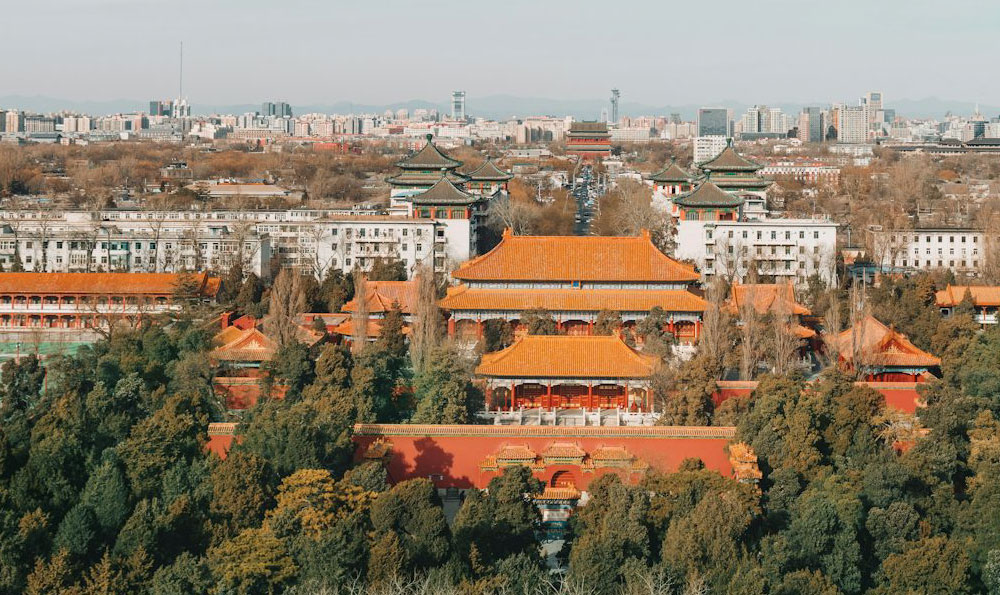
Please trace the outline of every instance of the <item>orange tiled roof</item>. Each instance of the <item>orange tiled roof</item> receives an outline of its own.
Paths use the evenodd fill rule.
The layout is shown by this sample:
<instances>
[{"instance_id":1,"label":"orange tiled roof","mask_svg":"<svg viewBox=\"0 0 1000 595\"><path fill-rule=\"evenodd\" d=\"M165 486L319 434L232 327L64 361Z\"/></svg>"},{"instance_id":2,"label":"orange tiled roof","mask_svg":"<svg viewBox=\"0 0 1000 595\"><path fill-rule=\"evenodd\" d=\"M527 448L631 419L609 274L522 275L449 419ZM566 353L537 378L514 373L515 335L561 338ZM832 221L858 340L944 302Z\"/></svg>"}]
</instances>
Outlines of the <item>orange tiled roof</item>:
<instances>
[{"instance_id":1,"label":"orange tiled roof","mask_svg":"<svg viewBox=\"0 0 1000 595\"><path fill-rule=\"evenodd\" d=\"M648 378L660 364L658 357L642 354L632 349L616 336L558 336L525 335L504 350L483 355L480 365L476 369L476 374L482 376L560 378Z\"/></svg>"},{"instance_id":2,"label":"orange tiled roof","mask_svg":"<svg viewBox=\"0 0 1000 595\"><path fill-rule=\"evenodd\" d=\"M216 338L230 338L230 340L212 351L209 355L214 359L220 361L248 361L261 362L270 360L277 349L277 344L256 328L240 331L238 335L233 335L229 329L236 327L229 327L218 334Z\"/></svg>"},{"instance_id":3,"label":"orange tiled roof","mask_svg":"<svg viewBox=\"0 0 1000 595\"><path fill-rule=\"evenodd\" d=\"M0 293L11 294L128 295L143 295L172 296L176 289L181 275L172 273L71 273L12 272L0 274ZM220 280L216 277L209 277L208 273L192 274L202 296L214 297L219 290Z\"/></svg>"},{"instance_id":4,"label":"orange tiled roof","mask_svg":"<svg viewBox=\"0 0 1000 595\"><path fill-rule=\"evenodd\" d=\"M911 343L905 335L888 327L869 314L854 328L848 329L830 339L837 347L842 358L849 362L853 357L853 346L856 341L858 348L873 365L909 367L938 367L942 360L921 350Z\"/></svg>"},{"instance_id":5,"label":"orange tiled roof","mask_svg":"<svg viewBox=\"0 0 1000 595\"><path fill-rule=\"evenodd\" d=\"M576 443L558 442L550 445L543 451L542 456L552 458L581 458L585 457L587 453Z\"/></svg>"},{"instance_id":6,"label":"orange tiled roof","mask_svg":"<svg viewBox=\"0 0 1000 595\"><path fill-rule=\"evenodd\" d=\"M534 308L543 308L549 311L581 311L594 312L606 309L621 312L646 312L657 306L668 312L704 312L708 306L704 299L686 290L621 290L599 289L507 289L470 288L464 284L450 288L446 297L439 301L440 307L449 310L491 310L522 311Z\"/></svg>"},{"instance_id":7,"label":"orange tiled roof","mask_svg":"<svg viewBox=\"0 0 1000 595\"><path fill-rule=\"evenodd\" d=\"M979 307L986 306L1000 306L1000 286L953 286L949 284L945 289L936 292L936 304L940 307L953 307L958 305L962 301L967 290L970 292L974 305Z\"/></svg>"},{"instance_id":8,"label":"orange tiled roof","mask_svg":"<svg viewBox=\"0 0 1000 595\"><path fill-rule=\"evenodd\" d=\"M761 166L741 156L729 145L714 158L704 162L699 163L697 167L705 171L748 171L753 172L761 169Z\"/></svg>"},{"instance_id":9,"label":"orange tiled roof","mask_svg":"<svg viewBox=\"0 0 1000 595\"><path fill-rule=\"evenodd\" d=\"M333 328L331 332L340 335L350 337L354 335L353 320L348 319ZM369 318L366 329L368 339L374 339L380 335L381 329L381 322L377 319ZM411 331L409 327L404 325L403 330L403 335L408 335Z\"/></svg>"},{"instance_id":10,"label":"orange tiled roof","mask_svg":"<svg viewBox=\"0 0 1000 595\"><path fill-rule=\"evenodd\" d=\"M601 446L593 451L591 454L591 459L598 461L619 461L630 460L633 458L626 448L619 446Z\"/></svg>"},{"instance_id":11,"label":"orange tiled roof","mask_svg":"<svg viewBox=\"0 0 1000 595\"><path fill-rule=\"evenodd\" d=\"M794 289L792 285L784 283L768 284L736 284L732 286L729 303L731 313L738 313L739 309L750 300L754 308L759 314L774 312L780 307L784 307L786 312L791 315L810 315L811 311L795 301Z\"/></svg>"},{"instance_id":12,"label":"orange tiled roof","mask_svg":"<svg viewBox=\"0 0 1000 595\"><path fill-rule=\"evenodd\" d=\"M495 458L499 460L534 460L537 456L534 451L527 446L528 445L506 445L501 447Z\"/></svg>"},{"instance_id":13,"label":"orange tiled roof","mask_svg":"<svg viewBox=\"0 0 1000 595\"><path fill-rule=\"evenodd\" d=\"M366 286L366 299L369 314L384 313L391 310L394 302L398 302L401 310L405 314L411 314L415 311L418 298L418 286L417 279L405 281L367 281ZM344 312L353 312L357 305L358 301L356 297L343 305Z\"/></svg>"},{"instance_id":14,"label":"orange tiled roof","mask_svg":"<svg viewBox=\"0 0 1000 595\"><path fill-rule=\"evenodd\" d=\"M648 232L644 231L638 236L619 237L571 236L515 236L507 230L499 244L487 253L464 263L452 275L455 279L466 280L567 281L600 282L694 282L700 278L693 268L680 263L666 256L653 245Z\"/></svg>"}]
</instances>

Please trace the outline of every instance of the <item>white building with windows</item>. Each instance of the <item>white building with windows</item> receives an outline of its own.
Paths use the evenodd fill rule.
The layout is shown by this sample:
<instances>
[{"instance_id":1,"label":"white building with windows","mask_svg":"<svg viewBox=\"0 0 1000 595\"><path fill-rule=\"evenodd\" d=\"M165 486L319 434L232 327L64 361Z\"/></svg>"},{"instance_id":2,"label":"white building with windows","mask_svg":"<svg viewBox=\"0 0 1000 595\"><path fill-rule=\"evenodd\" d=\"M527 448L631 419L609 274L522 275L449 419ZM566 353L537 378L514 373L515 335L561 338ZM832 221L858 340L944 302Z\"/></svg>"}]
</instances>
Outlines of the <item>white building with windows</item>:
<instances>
[{"instance_id":1,"label":"white building with windows","mask_svg":"<svg viewBox=\"0 0 1000 595\"><path fill-rule=\"evenodd\" d=\"M753 268L760 279L773 278L776 282L789 281L801 285L811 276L816 275L829 285L836 280L836 252L837 224L827 219L762 219L760 220L720 221L680 220L677 225L675 258L694 262L705 280L721 275L730 281L745 282Z\"/></svg>"},{"instance_id":2,"label":"white building with windows","mask_svg":"<svg viewBox=\"0 0 1000 595\"><path fill-rule=\"evenodd\" d=\"M402 260L411 273L419 264L431 264L438 273L474 256L468 238L452 244L446 227L439 219L321 210L175 211L109 210L103 212L0 210L0 263L9 271L16 256L26 271L70 272L81 271L175 272L181 270L209 270L224 272L240 257L246 270L265 277L275 256L281 264L309 272L321 278L331 270L369 270L378 258Z\"/></svg>"},{"instance_id":3,"label":"white building with windows","mask_svg":"<svg viewBox=\"0 0 1000 595\"><path fill-rule=\"evenodd\" d=\"M872 261L878 268L905 271L929 271L946 269L958 273L972 275L978 274L990 250L988 244L991 240L995 250L997 238L980 230L968 228L933 228L906 230L889 230L879 226L870 226L867 231L867 248Z\"/></svg>"}]
</instances>

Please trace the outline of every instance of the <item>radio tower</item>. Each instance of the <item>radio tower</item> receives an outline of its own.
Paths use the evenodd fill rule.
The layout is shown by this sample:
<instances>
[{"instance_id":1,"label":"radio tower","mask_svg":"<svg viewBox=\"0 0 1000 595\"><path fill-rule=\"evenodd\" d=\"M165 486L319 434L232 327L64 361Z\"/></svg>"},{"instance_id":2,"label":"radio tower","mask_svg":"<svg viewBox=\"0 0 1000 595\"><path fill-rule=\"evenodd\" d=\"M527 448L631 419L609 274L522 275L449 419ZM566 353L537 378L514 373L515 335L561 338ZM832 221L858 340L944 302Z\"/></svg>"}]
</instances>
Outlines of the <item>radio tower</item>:
<instances>
[{"instance_id":1,"label":"radio tower","mask_svg":"<svg viewBox=\"0 0 1000 595\"><path fill-rule=\"evenodd\" d=\"M610 98L612 108L611 119L612 124L617 125L619 120L619 107L620 91L617 89L612 89L611 92L611 100Z\"/></svg>"}]
</instances>

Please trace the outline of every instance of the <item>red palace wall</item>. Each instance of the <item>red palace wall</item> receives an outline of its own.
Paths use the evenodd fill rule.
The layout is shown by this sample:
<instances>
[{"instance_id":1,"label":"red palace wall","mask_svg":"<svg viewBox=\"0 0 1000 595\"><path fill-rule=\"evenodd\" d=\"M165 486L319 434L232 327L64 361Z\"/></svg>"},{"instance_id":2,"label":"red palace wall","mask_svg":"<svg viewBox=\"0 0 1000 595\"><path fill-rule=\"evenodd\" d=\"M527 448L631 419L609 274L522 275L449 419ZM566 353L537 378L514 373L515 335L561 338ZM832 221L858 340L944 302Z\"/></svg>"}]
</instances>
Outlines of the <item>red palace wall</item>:
<instances>
[{"instance_id":1,"label":"red palace wall","mask_svg":"<svg viewBox=\"0 0 1000 595\"><path fill-rule=\"evenodd\" d=\"M708 468L729 476L734 473L727 448L735 433L734 427L648 427L452 426L378 425L358 425L355 430L356 460L364 459L371 446L378 441L387 442L387 468L390 481L395 482L417 478L430 478L438 488L485 488L492 478L502 473L502 469L482 469L483 463L506 447L528 447L538 456L535 475L547 485L553 485L553 476L561 472L562 481L568 478L577 489L585 490L592 480L606 473L617 473L632 484L642 477L641 468L647 465L650 470L673 471L687 458L700 458ZM574 446L591 455L599 448L624 448L636 461L632 466L603 467L587 464L544 464L543 458L547 449L557 444Z\"/></svg>"}]
</instances>

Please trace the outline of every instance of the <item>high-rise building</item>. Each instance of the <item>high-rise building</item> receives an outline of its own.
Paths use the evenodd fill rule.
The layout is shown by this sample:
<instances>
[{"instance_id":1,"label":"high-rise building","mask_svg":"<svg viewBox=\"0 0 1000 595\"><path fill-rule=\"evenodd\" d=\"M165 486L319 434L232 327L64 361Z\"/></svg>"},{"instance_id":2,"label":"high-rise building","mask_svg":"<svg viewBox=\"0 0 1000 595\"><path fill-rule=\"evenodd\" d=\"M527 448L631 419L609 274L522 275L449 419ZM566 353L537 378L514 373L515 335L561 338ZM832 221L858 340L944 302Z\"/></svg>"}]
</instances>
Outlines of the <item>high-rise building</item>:
<instances>
[{"instance_id":1,"label":"high-rise building","mask_svg":"<svg viewBox=\"0 0 1000 595\"><path fill-rule=\"evenodd\" d=\"M612 89L611 102L611 124L618 124L619 120L619 111L620 91L617 89Z\"/></svg>"},{"instance_id":2,"label":"high-rise building","mask_svg":"<svg viewBox=\"0 0 1000 595\"><path fill-rule=\"evenodd\" d=\"M261 115L263 116L286 117L292 117L292 107L286 102L262 102Z\"/></svg>"},{"instance_id":3,"label":"high-rise building","mask_svg":"<svg viewBox=\"0 0 1000 595\"><path fill-rule=\"evenodd\" d=\"M818 107L804 107L799 117L798 130L798 138L803 142L823 142L825 135L825 124L822 110Z\"/></svg>"},{"instance_id":4,"label":"high-rise building","mask_svg":"<svg viewBox=\"0 0 1000 595\"><path fill-rule=\"evenodd\" d=\"M863 104L858 106L840 106L837 112L838 123L837 124L838 142L844 144L865 144L868 140L868 131L869 127L868 116L869 110Z\"/></svg>"},{"instance_id":5,"label":"high-rise building","mask_svg":"<svg viewBox=\"0 0 1000 595\"><path fill-rule=\"evenodd\" d=\"M881 92L869 92L861 99L861 105L867 108L868 123L870 124L875 122L876 114L883 110L883 97Z\"/></svg>"},{"instance_id":6,"label":"high-rise building","mask_svg":"<svg viewBox=\"0 0 1000 595\"><path fill-rule=\"evenodd\" d=\"M458 121L464 121L466 118L466 95L465 91L455 91L452 93L451 114L451 119Z\"/></svg>"},{"instance_id":7,"label":"high-rise building","mask_svg":"<svg viewBox=\"0 0 1000 595\"><path fill-rule=\"evenodd\" d=\"M715 136L732 137L732 126L730 112L727 108L701 108L698 112L698 136Z\"/></svg>"},{"instance_id":8,"label":"high-rise building","mask_svg":"<svg viewBox=\"0 0 1000 595\"><path fill-rule=\"evenodd\" d=\"M11 134L24 131L24 114L16 110L12 110L5 113L5 126L4 128L6 133Z\"/></svg>"}]
</instances>

